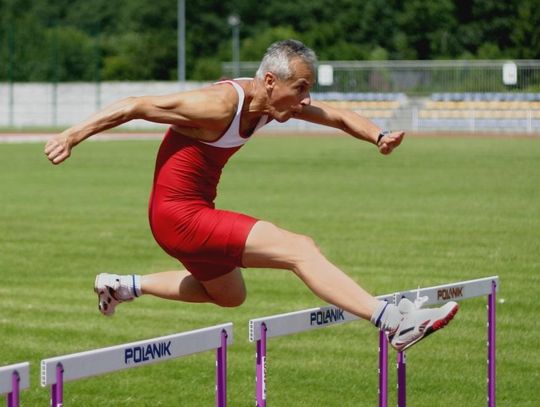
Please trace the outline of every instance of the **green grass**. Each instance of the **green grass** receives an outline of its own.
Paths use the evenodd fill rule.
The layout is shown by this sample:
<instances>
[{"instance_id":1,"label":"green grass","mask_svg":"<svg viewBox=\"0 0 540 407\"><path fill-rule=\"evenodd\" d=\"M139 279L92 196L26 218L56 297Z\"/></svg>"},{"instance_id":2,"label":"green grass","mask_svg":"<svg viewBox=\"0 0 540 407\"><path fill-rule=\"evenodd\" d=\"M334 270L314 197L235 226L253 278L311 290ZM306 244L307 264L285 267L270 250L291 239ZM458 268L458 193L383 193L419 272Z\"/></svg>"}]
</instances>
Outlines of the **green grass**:
<instances>
[{"instance_id":1,"label":"green grass","mask_svg":"<svg viewBox=\"0 0 540 407\"><path fill-rule=\"evenodd\" d=\"M501 278L498 312L498 403L503 406L537 406L540 357L538 289L540 282L540 140L501 138L410 138L394 156L382 157L371 146L346 137L277 137L256 138L232 159L223 174L217 206L270 220L282 227L312 236L327 256L368 289L377 294L498 274ZM55 168L42 155L43 144L0 144L0 365L27 360L31 361L31 388L21 395L23 406L48 405L48 390L39 387L39 361L43 358L158 336L230 321L235 323L234 345L229 349L229 405L251 407L254 403L254 347L247 339L247 323L250 318L311 307L321 304L289 271L245 270L249 298L241 308L231 309L171 302L148 297L120 307L113 319L100 316L92 289L95 274L103 271L145 274L179 267L154 242L147 223L146 210L157 144L153 141L88 142L78 147L68 162ZM375 406L377 402L377 333L368 323L360 322L273 340L269 343L268 399L272 406ZM461 311L449 327L408 351L408 401L412 406L485 406L485 299L463 301ZM170 362L65 384L65 406L208 406L213 404L213 352Z\"/></svg>"}]
</instances>

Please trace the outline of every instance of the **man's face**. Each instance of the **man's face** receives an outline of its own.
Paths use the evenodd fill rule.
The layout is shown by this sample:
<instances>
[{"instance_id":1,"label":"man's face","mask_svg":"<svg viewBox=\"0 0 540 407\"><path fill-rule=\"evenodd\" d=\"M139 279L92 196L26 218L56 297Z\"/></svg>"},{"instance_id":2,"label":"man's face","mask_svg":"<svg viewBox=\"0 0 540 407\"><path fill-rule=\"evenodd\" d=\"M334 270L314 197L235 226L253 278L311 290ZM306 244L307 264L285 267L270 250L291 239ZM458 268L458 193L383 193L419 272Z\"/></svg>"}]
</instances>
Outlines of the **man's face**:
<instances>
[{"instance_id":1,"label":"man's face","mask_svg":"<svg viewBox=\"0 0 540 407\"><path fill-rule=\"evenodd\" d=\"M265 83L269 96L269 115L278 122L284 122L302 111L302 105L309 105L311 101L309 92L314 83L314 76L312 71L308 64L297 58L292 61L290 65L294 74L292 77L286 80L281 80L271 73L267 73L265 79Z\"/></svg>"}]
</instances>

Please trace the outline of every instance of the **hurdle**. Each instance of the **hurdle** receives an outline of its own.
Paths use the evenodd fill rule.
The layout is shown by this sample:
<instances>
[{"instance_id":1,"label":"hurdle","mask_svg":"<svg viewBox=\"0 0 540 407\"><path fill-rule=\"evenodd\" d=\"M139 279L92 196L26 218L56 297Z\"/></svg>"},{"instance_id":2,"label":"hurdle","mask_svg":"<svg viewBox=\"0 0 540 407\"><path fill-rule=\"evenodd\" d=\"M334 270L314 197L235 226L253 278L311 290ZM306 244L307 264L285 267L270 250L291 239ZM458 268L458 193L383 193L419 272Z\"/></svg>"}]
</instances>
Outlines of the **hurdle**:
<instances>
[{"instance_id":1,"label":"hurdle","mask_svg":"<svg viewBox=\"0 0 540 407\"><path fill-rule=\"evenodd\" d=\"M216 384L215 388L216 400L215 407L227 407L227 346L233 343L233 327L232 322L196 330L98 349L41 360L41 387L51 386L51 407L63 407L63 387L65 382L155 363L216 349Z\"/></svg>"},{"instance_id":2,"label":"hurdle","mask_svg":"<svg viewBox=\"0 0 540 407\"><path fill-rule=\"evenodd\" d=\"M19 407L19 394L21 389L25 389L29 387L29 362L23 362L23 363L8 365L9 366L0 367L0 394L6 394L7 407Z\"/></svg>"},{"instance_id":3,"label":"hurdle","mask_svg":"<svg viewBox=\"0 0 540 407\"><path fill-rule=\"evenodd\" d=\"M288 335L345 323L359 319L358 317L335 306L326 306L253 319L249 320L249 342L256 342L256 407L267 407L267 392L266 379L268 370L267 357L267 342L269 338ZM420 288L378 296L380 300L396 303L402 298L407 298L413 301L420 296L428 296L428 300L423 305L432 305L444 303L453 300L458 301L475 297L488 296L487 304L488 312L487 346L488 350L487 389L487 399L488 407L495 407L495 320L496 296L499 286L499 280L498 276L483 278L424 288ZM379 331L379 350L378 389L379 407L388 407L388 343L384 332ZM397 352L398 407L406 407L406 359L405 352Z\"/></svg>"}]
</instances>

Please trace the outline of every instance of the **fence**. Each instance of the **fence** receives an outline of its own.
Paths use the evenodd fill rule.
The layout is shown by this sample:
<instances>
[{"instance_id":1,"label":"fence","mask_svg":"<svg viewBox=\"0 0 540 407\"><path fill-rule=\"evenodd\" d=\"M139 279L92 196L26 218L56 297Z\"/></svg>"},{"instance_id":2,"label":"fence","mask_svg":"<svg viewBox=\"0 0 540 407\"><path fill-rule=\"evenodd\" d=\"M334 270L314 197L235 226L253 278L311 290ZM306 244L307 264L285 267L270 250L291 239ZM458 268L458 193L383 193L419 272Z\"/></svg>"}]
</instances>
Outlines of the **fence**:
<instances>
[{"instance_id":1,"label":"fence","mask_svg":"<svg viewBox=\"0 0 540 407\"><path fill-rule=\"evenodd\" d=\"M505 92L512 91L529 92L540 91L540 60L516 60L512 61L498 60L442 60L438 61L320 61L319 66L324 65L332 67L333 74L332 83L328 85L315 84L314 92L403 92L411 96L426 95L433 92ZM258 66L258 62L241 62L240 67L240 76L253 76ZM224 63L221 68L224 76L232 77L234 67L233 63ZM508 72L507 83L516 83L508 86L503 81L503 71L506 64Z\"/></svg>"},{"instance_id":2,"label":"fence","mask_svg":"<svg viewBox=\"0 0 540 407\"><path fill-rule=\"evenodd\" d=\"M58 127L68 126L84 119L97 110L115 101L129 96L160 95L191 90L205 85L208 83L194 82L151 81L153 82L81 82L63 83L0 83L0 127ZM139 121L128 125L128 127L145 128L157 127L156 125Z\"/></svg>"}]
</instances>

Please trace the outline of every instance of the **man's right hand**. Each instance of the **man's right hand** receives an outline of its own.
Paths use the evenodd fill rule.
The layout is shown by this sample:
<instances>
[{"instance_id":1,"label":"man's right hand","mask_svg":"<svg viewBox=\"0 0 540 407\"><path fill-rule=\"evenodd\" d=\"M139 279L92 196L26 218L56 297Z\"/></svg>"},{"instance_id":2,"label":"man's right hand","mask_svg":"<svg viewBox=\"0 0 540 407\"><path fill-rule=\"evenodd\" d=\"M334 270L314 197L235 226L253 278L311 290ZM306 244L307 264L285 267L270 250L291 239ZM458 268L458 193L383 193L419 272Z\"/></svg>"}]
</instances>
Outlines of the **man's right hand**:
<instances>
[{"instance_id":1,"label":"man's right hand","mask_svg":"<svg viewBox=\"0 0 540 407\"><path fill-rule=\"evenodd\" d=\"M61 134L51 138L46 144L44 152L48 159L55 165L59 164L68 158L71 154L72 145L69 141L67 135Z\"/></svg>"}]
</instances>

